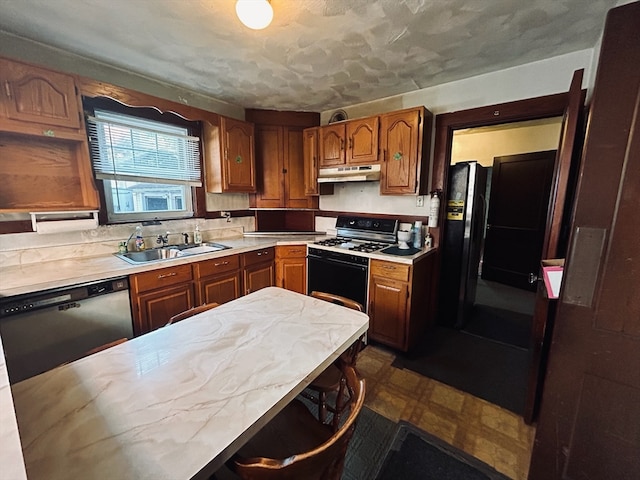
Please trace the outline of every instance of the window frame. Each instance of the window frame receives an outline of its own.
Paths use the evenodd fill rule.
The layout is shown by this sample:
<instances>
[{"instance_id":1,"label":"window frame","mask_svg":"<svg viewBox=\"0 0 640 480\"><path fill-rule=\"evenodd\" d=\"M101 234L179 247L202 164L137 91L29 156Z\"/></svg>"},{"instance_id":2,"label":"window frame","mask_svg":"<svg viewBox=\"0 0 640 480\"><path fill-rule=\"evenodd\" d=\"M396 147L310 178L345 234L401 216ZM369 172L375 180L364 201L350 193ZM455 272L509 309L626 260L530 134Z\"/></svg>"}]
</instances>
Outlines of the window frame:
<instances>
[{"instance_id":1,"label":"window frame","mask_svg":"<svg viewBox=\"0 0 640 480\"><path fill-rule=\"evenodd\" d=\"M176 215L176 211L161 212L163 211L124 213L115 213L113 209L113 199L111 187L107 184L109 180L96 179L94 171L94 181L99 192L100 198L99 224L117 224L137 222L147 223L162 220L177 220L193 218L204 216L203 210L206 199L204 187L183 186L184 192L183 204L188 213L184 215ZM201 122L188 120L173 112L162 112L155 106L129 106L107 97L89 97L83 96L82 99L85 116L94 114L95 110L99 109L183 127L188 129L190 135L200 137L200 165L201 175L203 178L203 146ZM202 180L204 186L204 178Z\"/></svg>"}]
</instances>

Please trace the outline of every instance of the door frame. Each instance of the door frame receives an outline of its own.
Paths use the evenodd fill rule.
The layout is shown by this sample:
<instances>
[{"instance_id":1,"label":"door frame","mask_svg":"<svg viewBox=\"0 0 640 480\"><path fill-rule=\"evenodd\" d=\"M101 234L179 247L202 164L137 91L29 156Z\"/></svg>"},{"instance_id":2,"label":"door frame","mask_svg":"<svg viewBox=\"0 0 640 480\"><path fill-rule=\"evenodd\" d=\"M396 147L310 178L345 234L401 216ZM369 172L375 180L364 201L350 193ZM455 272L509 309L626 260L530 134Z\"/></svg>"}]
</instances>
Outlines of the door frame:
<instances>
[{"instance_id":1,"label":"door frame","mask_svg":"<svg viewBox=\"0 0 640 480\"><path fill-rule=\"evenodd\" d=\"M489 126L555 117L564 117L563 130L558 140L559 146L554 172L543 254L543 259L551 246L556 247L561 226L551 221L554 215L556 202L560 201L557 189L568 173L564 167L566 159L560 155L560 151L565 147L566 113L571 101L571 91L562 93L505 103L438 115L436 119L434 153L432 169L432 190L440 191L440 198L447 198L448 172L451 159L453 137L456 130ZM531 383L532 374L529 374L525 404L524 421L529 424L533 421L535 397L539 391L537 382ZM435 247L439 247L442 240L444 222L440 221L438 227L430 229ZM434 274L438 279L441 271L441 248L436 248L436 266ZM576 84L578 76L581 84L583 69L573 74L572 87ZM440 205L439 219L444 219L446 202L442 201ZM586 95L586 90L581 90L582 100ZM439 298L439 292L435 291L434 298Z\"/></svg>"}]
</instances>

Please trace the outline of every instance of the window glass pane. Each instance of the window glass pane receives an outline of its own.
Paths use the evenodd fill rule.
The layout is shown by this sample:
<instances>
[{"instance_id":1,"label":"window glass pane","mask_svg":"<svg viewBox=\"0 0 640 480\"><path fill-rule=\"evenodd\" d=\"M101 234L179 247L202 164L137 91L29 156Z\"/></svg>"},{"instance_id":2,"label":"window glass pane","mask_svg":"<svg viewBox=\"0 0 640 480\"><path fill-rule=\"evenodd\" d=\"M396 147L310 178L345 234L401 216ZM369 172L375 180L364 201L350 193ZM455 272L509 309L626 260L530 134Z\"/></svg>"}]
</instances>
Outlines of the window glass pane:
<instances>
[{"instance_id":1,"label":"window glass pane","mask_svg":"<svg viewBox=\"0 0 640 480\"><path fill-rule=\"evenodd\" d=\"M114 180L105 180L104 182L108 213L110 221L127 221L132 218L144 220L185 217L192 216L191 195L191 188L185 185L165 184Z\"/></svg>"}]
</instances>

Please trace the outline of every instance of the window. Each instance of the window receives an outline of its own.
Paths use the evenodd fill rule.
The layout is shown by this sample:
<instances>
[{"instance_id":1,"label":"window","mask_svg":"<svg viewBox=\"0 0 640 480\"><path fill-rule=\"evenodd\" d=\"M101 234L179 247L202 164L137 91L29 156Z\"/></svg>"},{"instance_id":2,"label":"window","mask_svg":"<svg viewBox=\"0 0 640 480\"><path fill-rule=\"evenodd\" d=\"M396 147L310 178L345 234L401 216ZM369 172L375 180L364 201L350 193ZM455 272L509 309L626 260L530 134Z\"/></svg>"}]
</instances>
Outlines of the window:
<instances>
[{"instance_id":1,"label":"window","mask_svg":"<svg viewBox=\"0 0 640 480\"><path fill-rule=\"evenodd\" d=\"M191 135L188 127L96 108L92 116L87 117L92 162L96 178L103 181L106 204L109 222L120 222L193 217L192 188L201 186L199 138Z\"/></svg>"}]
</instances>

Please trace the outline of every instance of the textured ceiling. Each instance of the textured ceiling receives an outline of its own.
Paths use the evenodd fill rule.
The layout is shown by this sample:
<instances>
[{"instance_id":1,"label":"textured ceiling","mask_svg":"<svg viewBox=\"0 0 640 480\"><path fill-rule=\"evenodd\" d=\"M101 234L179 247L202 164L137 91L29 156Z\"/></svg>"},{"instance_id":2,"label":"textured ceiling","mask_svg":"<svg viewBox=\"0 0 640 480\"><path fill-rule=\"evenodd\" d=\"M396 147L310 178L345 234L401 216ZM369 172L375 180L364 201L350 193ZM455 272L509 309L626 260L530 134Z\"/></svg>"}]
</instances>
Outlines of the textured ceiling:
<instances>
[{"instance_id":1,"label":"textured ceiling","mask_svg":"<svg viewBox=\"0 0 640 480\"><path fill-rule=\"evenodd\" d=\"M243 26L236 17L233 0L0 0L0 30L50 45L115 66L184 87L242 107L290 110L323 111L386 97L563 54L594 47L601 33L607 11L616 4L616 0L272 0L275 20L263 31L253 31Z\"/></svg>"}]
</instances>

